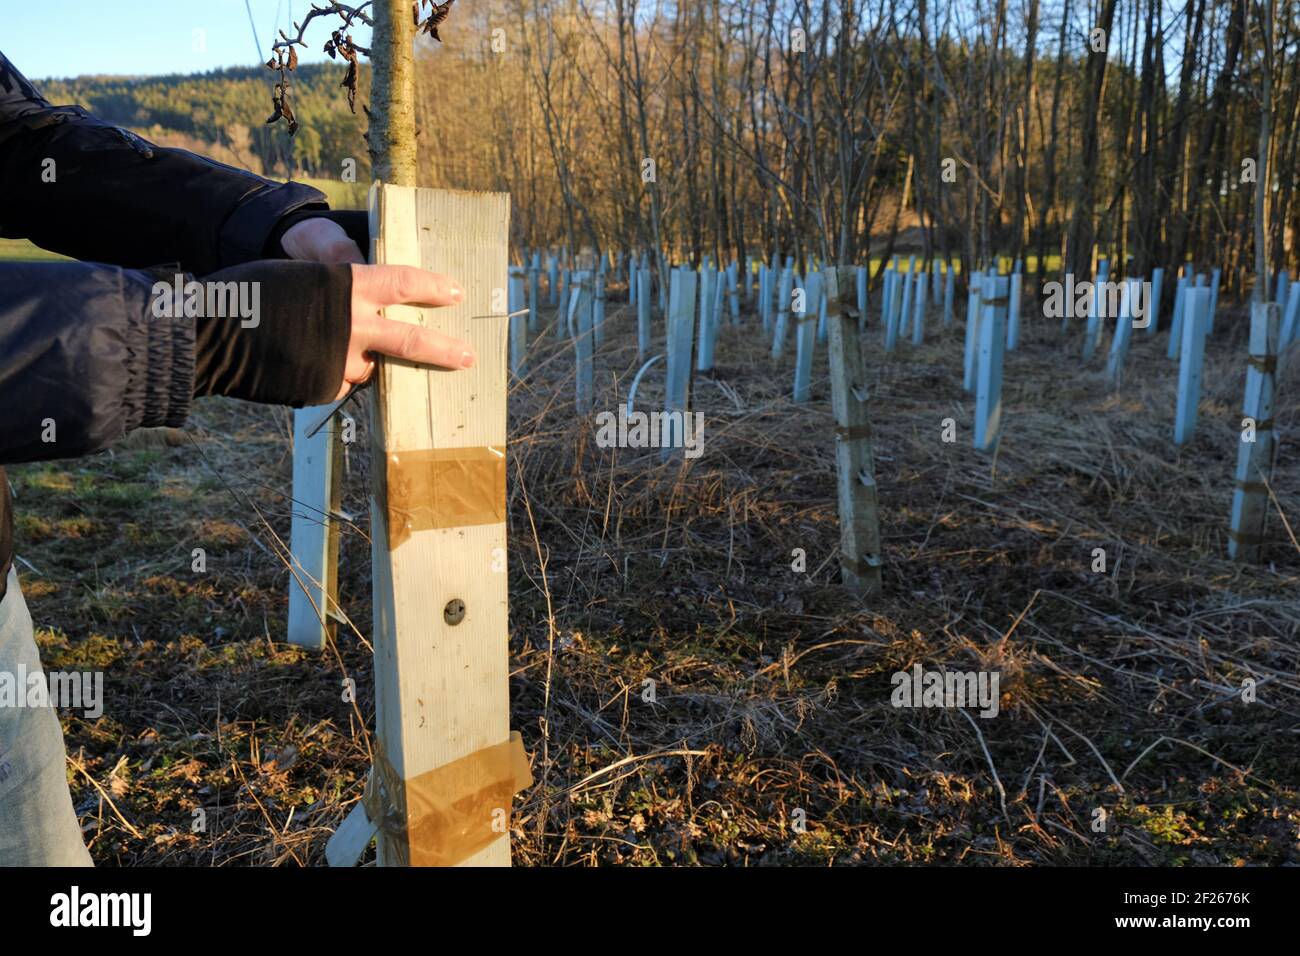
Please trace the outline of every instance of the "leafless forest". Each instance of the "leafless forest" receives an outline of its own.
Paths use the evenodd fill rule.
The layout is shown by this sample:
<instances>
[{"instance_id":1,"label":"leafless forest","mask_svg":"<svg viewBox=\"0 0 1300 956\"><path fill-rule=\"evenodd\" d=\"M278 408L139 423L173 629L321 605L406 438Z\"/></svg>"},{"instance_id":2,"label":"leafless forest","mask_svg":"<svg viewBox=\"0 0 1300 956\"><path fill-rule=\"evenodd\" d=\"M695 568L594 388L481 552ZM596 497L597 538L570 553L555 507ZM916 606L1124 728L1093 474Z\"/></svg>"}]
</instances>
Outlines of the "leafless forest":
<instances>
[{"instance_id":1,"label":"leafless forest","mask_svg":"<svg viewBox=\"0 0 1300 956\"><path fill-rule=\"evenodd\" d=\"M1300 476L1291 434L1300 416L1298 349L1257 358L1248 303L1300 268L1300 5L1293 0L963 0L956 2L457 0L441 39L417 44L419 185L510 192L515 262L537 250L599 253L649 255L659 285L669 269L794 262L869 267L871 296L862 321L860 392L869 394L884 586L864 599L841 583L841 420L831 346L808 335L805 400L791 400L793 349L778 351L748 281L741 306L714 326L717 364L690 377L690 407L707 421L706 455L665 460L656 449L599 446L591 413L617 408L645 359L622 268L603 275L604 340L586 357L587 407L576 401L576 339L563 333L566 300L546 293L527 328L524 370L508 379L509 725L521 731L537 784L516 797L513 858L523 865L1293 865L1299 860ZM218 399L201 405L180 448L143 436L96 461L15 468L21 553L46 575L25 585L47 665L104 667L126 707L100 722L67 721L74 798L97 863L313 865L365 790L375 741L368 429L344 451L338 629L324 654L285 643L294 427L286 412ZM979 391L963 383L975 310L947 318L934 294L928 331L883 348L880 293L893 255L958 261L963 300L976 270L1024 260L1023 339L998 362L1002 435L991 454L969 441ZM1160 332L1133 336L1127 376L1102 377L1104 349L1081 360L1074 329L1043 317L1041 282L1064 272L1088 278L1103 256L1125 278L1166 270ZM1229 560L1228 541L1246 391L1267 368L1276 381L1265 548L1259 561ZM1166 349L1178 266L1221 271L1222 297L1204 343L1199 432L1184 444L1171 441L1182 367ZM271 126L284 151L334 179L339 156L361 156L372 74L360 69L357 120L350 117L339 64L298 103L299 144ZM957 707L914 708L891 700L892 681L918 667L1002 675L997 720ZM263 70L226 115L251 155L267 141ZM642 379L640 405L667 407L663 368ZM199 585L186 569L195 541L216 557ZM658 300L646 323L660 352L667 322ZM220 824L196 833L192 814L205 807Z\"/></svg>"},{"instance_id":2,"label":"leafless forest","mask_svg":"<svg viewBox=\"0 0 1300 956\"><path fill-rule=\"evenodd\" d=\"M785 2L672 4L631 0L494 0L460 8L442 54L421 61L423 166L436 184L508 190L515 197L519 243L607 249L659 248L672 257L721 260L765 251L849 262L889 257L901 232L919 225L918 251L977 264L996 253L1045 263L1057 256L1077 274L1088 274L1094 248L1144 275L1154 266L1192 260L1222 266L1226 288L1242 292L1262 255L1271 272L1296 263L1292 237L1300 218L1294 198L1300 149L1300 8L1294 2L1118 2Z\"/></svg>"}]
</instances>

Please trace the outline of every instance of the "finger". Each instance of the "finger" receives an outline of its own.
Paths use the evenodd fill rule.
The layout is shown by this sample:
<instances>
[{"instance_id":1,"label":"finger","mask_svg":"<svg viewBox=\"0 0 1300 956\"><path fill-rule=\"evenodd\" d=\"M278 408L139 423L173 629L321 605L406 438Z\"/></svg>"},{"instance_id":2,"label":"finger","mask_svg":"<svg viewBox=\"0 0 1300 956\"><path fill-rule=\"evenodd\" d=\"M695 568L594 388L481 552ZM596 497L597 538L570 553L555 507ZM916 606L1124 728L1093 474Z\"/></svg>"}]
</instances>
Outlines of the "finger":
<instances>
[{"instance_id":1,"label":"finger","mask_svg":"<svg viewBox=\"0 0 1300 956\"><path fill-rule=\"evenodd\" d=\"M350 353L346 361L344 377L346 382L350 384L358 384L366 382L372 375L375 369L375 363L372 357L359 351L354 353Z\"/></svg>"},{"instance_id":2,"label":"finger","mask_svg":"<svg viewBox=\"0 0 1300 956\"><path fill-rule=\"evenodd\" d=\"M347 237L328 242L319 252L319 261L326 264L346 264L350 263L361 264L365 262L360 250L354 241Z\"/></svg>"},{"instance_id":3,"label":"finger","mask_svg":"<svg viewBox=\"0 0 1300 956\"><path fill-rule=\"evenodd\" d=\"M389 265L353 267L354 294L381 305L406 304L435 307L455 305L465 298L463 287L447 276L409 266Z\"/></svg>"},{"instance_id":4,"label":"finger","mask_svg":"<svg viewBox=\"0 0 1300 956\"><path fill-rule=\"evenodd\" d=\"M474 365L475 357L472 347L468 343L433 330L406 323L379 319L367 331L364 345L366 349L418 364L432 365L452 369L470 368Z\"/></svg>"},{"instance_id":5,"label":"finger","mask_svg":"<svg viewBox=\"0 0 1300 956\"><path fill-rule=\"evenodd\" d=\"M348 394L353 386L366 384L374 375L376 370L376 362L368 359L348 357L343 383L334 401L339 401Z\"/></svg>"},{"instance_id":6,"label":"finger","mask_svg":"<svg viewBox=\"0 0 1300 956\"><path fill-rule=\"evenodd\" d=\"M318 217L303 219L291 227L281 236L281 246L289 257L300 260L333 263L365 261L359 258L339 258L346 253L344 243L355 249L356 245L341 226L329 219ZM356 251L347 255L359 255L360 249Z\"/></svg>"}]
</instances>

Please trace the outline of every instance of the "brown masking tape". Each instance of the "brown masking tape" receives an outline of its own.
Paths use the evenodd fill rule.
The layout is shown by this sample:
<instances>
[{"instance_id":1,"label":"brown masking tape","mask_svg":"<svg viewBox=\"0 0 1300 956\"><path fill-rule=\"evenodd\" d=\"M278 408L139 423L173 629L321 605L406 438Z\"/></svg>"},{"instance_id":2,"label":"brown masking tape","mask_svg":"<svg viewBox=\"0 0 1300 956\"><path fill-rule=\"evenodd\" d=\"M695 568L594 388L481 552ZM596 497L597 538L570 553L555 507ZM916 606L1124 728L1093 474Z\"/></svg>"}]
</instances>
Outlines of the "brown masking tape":
<instances>
[{"instance_id":1,"label":"brown masking tape","mask_svg":"<svg viewBox=\"0 0 1300 956\"><path fill-rule=\"evenodd\" d=\"M461 448L392 452L387 455L387 520L389 551L394 550L416 531L497 523L505 520L506 461L504 448L497 445Z\"/></svg>"},{"instance_id":2,"label":"brown masking tape","mask_svg":"<svg viewBox=\"0 0 1300 956\"><path fill-rule=\"evenodd\" d=\"M872 435L872 426L868 423L846 427L835 425L835 432L838 441L845 441L870 438Z\"/></svg>"},{"instance_id":3,"label":"brown masking tape","mask_svg":"<svg viewBox=\"0 0 1300 956\"><path fill-rule=\"evenodd\" d=\"M1248 358L1248 364L1255 368L1262 373L1269 374L1275 372L1277 367L1277 357L1274 355L1256 356L1251 354Z\"/></svg>"},{"instance_id":4,"label":"brown masking tape","mask_svg":"<svg viewBox=\"0 0 1300 956\"><path fill-rule=\"evenodd\" d=\"M1258 494L1266 491L1266 487L1262 482L1239 481L1234 482L1235 487L1247 494Z\"/></svg>"},{"instance_id":5,"label":"brown masking tape","mask_svg":"<svg viewBox=\"0 0 1300 956\"><path fill-rule=\"evenodd\" d=\"M377 744L374 751L375 766L362 801L370 822L392 838L400 866L455 866L507 834L512 796L534 783L520 733L512 731L507 741L480 750L410 779L402 780Z\"/></svg>"}]
</instances>

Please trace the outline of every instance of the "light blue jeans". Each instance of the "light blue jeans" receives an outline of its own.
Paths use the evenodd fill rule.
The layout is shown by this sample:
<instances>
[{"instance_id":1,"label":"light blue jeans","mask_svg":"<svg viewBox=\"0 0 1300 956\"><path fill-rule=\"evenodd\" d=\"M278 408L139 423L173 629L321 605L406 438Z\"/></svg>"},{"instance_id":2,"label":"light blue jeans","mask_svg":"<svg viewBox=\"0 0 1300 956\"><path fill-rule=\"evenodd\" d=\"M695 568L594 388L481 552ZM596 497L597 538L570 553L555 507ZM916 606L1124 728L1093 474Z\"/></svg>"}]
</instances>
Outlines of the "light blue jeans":
<instances>
[{"instance_id":1,"label":"light blue jeans","mask_svg":"<svg viewBox=\"0 0 1300 956\"><path fill-rule=\"evenodd\" d=\"M56 709L50 706L26 707L0 705L0 866L91 866L91 860L83 840L66 779L66 755L62 732ZM0 603L0 672L15 680L20 672L35 673L41 669L31 618L20 590L16 572L10 570L6 595Z\"/></svg>"}]
</instances>

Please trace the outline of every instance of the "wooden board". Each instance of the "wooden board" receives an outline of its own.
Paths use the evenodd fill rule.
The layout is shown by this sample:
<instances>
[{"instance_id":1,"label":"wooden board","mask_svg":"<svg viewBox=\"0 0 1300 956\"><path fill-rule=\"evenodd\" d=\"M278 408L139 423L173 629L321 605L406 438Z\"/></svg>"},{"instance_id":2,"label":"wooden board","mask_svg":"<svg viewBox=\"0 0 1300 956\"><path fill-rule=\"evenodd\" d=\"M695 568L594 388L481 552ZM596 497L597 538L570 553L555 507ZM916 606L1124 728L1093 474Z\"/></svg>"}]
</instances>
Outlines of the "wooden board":
<instances>
[{"instance_id":1,"label":"wooden board","mask_svg":"<svg viewBox=\"0 0 1300 956\"><path fill-rule=\"evenodd\" d=\"M1278 305L1274 303L1253 303L1252 307L1249 349L1250 357L1243 406L1243 416L1254 421L1254 441L1239 440L1230 526L1229 556L1239 561L1256 562L1260 560L1268 502L1266 481L1271 480L1276 435L1272 423L1274 408L1275 367L1278 350Z\"/></svg>"},{"instance_id":2,"label":"wooden board","mask_svg":"<svg viewBox=\"0 0 1300 956\"><path fill-rule=\"evenodd\" d=\"M508 301L508 311L511 315L509 332L510 368L513 375L520 378L524 373L527 352L528 318L527 313L518 315L514 313L524 311L525 281L525 271L521 268L510 270Z\"/></svg>"},{"instance_id":3,"label":"wooden board","mask_svg":"<svg viewBox=\"0 0 1300 956\"><path fill-rule=\"evenodd\" d=\"M979 343L978 332L981 315L980 297L985 279L985 274L977 271L971 275L968 287L968 306L965 329L963 361L963 389L970 392L975 390Z\"/></svg>"},{"instance_id":4,"label":"wooden board","mask_svg":"<svg viewBox=\"0 0 1300 956\"><path fill-rule=\"evenodd\" d=\"M1115 333L1112 340L1107 367L1107 380L1117 387L1122 383L1124 365L1130 344L1134 325L1132 313L1137 299L1139 279L1126 279L1123 289L1120 314L1117 318Z\"/></svg>"},{"instance_id":5,"label":"wooden board","mask_svg":"<svg viewBox=\"0 0 1300 956\"><path fill-rule=\"evenodd\" d=\"M788 264L780 274L778 284L776 310L771 355L773 359L780 359L783 354L792 304L791 299L794 286L792 269Z\"/></svg>"},{"instance_id":6,"label":"wooden board","mask_svg":"<svg viewBox=\"0 0 1300 956\"><path fill-rule=\"evenodd\" d=\"M954 314L955 270L950 262L947 267L944 291L943 316L943 323L945 328L950 328L954 321Z\"/></svg>"},{"instance_id":7,"label":"wooden board","mask_svg":"<svg viewBox=\"0 0 1300 956\"><path fill-rule=\"evenodd\" d=\"M633 271L636 277L633 287L638 289L638 295L636 303L638 328L638 361L643 361L650 350L652 330L651 321L651 274L648 266L640 266Z\"/></svg>"},{"instance_id":8,"label":"wooden board","mask_svg":"<svg viewBox=\"0 0 1300 956\"><path fill-rule=\"evenodd\" d=\"M699 308L696 359L696 371L704 372L713 370L714 316L713 304L716 286L722 279L722 275L705 263L699 270Z\"/></svg>"},{"instance_id":9,"label":"wooden board","mask_svg":"<svg viewBox=\"0 0 1300 956\"><path fill-rule=\"evenodd\" d=\"M822 290L823 283L819 282L817 310L818 320L817 318L816 340L818 344L825 344L827 340L827 301Z\"/></svg>"},{"instance_id":10,"label":"wooden board","mask_svg":"<svg viewBox=\"0 0 1300 956\"><path fill-rule=\"evenodd\" d=\"M570 336L574 345L575 367L575 410L580 415L588 415L592 411L593 391L593 354L594 344L593 331L594 301L592 288L593 280L588 270L572 272L569 288L569 312Z\"/></svg>"},{"instance_id":11,"label":"wooden board","mask_svg":"<svg viewBox=\"0 0 1300 956\"><path fill-rule=\"evenodd\" d=\"M978 329L978 352L976 376L976 397L974 447L982 452L991 453L996 451L1002 429L1002 375L1009 279L1005 277L991 275L985 279L981 294L982 315Z\"/></svg>"},{"instance_id":12,"label":"wooden board","mask_svg":"<svg viewBox=\"0 0 1300 956\"><path fill-rule=\"evenodd\" d=\"M792 396L794 402L808 402L811 398L811 375L815 346L816 328L820 311L822 280L821 273L811 271L804 280L804 311L795 313L796 329L796 358L794 383Z\"/></svg>"},{"instance_id":13,"label":"wooden board","mask_svg":"<svg viewBox=\"0 0 1300 956\"><path fill-rule=\"evenodd\" d=\"M592 332L594 347L598 349L603 346L605 329L605 319L606 301L604 260L602 256L599 267L596 271L593 280Z\"/></svg>"},{"instance_id":14,"label":"wooden board","mask_svg":"<svg viewBox=\"0 0 1300 956\"><path fill-rule=\"evenodd\" d=\"M825 271L825 292L828 304L828 346L832 392L832 406L836 423L836 447L840 528L841 579L854 593L871 594L880 589L882 562L877 493L867 401L867 377L860 344L858 321L847 314L840 297L848 287L852 273L847 269L832 268Z\"/></svg>"},{"instance_id":15,"label":"wooden board","mask_svg":"<svg viewBox=\"0 0 1300 956\"><path fill-rule=\"evenodd\" d=\"M913 271L914 257L909 262L908 271L902 275L901 310L899 320L895 321L894 329L895 335L893 340L886 345L887 350L892 351L898 337L907 335L910 324L915 277Z\"/></svg>"},{"instance_id":16,"label":"wooden board","mask_svg":"<svg viewBox=\"0 0 1300 956\"><path fill-rule=\"evenodd\" d=\"M759 300L758 307L764 333L766 335L772 333L773 316L774 270L765 263L760 265L759 272Z\"/></svg>"},{"instance_id":17,"label":"wooden board","mask_svg":"<svg viewBox=\"0 0 1300 956\"><path fill-rule=\"evenodd\" d=\"M377 738L397 774L405 781L508 739L508 606L505 521L414 529L390 551L388 464L394 455L410 464L411 453L506 447L506 322L491 305L505 299L510 202L509 195L375 185L370 196L376 262L419 266L457 279L468 293L461 304L442 309L387 308L387 318L420 324L471 342L478 360L469 371L431 370L396 361L380 362L375 403L372 523ZM463 865L510 865L508 834L470 857ZM379 865L400 864L401 843L390 836L380 836ZM454 627L446 621L445 609L452 600L464 601L464 619Z\"/></svg>"},{"instance_id":18,"label":"wooden board","mask_svg":"<svg viewBox=\"0 0 1300 956\"><path fill-rule=\"evenodd\" d=\"M1093 287L1089 307L1082 356L1084 363L1088 362L1094 355L1100 342L1102 329L1102 303L1105 297L1102 285L1104 278L1098 278Z\"/></svg>"},{"instance_id":19,"label":"wooden board","mask_svg":"<svg viewBox=\"0 0 1300 956\"><path fill-rule=\"evenodd\" d=\"M535 252L533 258L531 267L528 271L528 332L535 335L539 328L540 321L539 306L540 298L539 294L540 286L540 254Z\"/></svg>"},{"instance_id":20,"label":"wooden board","mask_svg":"<svg viewBox=\"0 0 1300 956\"><path fill-rule=\"evenodd\" d=\"M726 276L729 309L732 325L737 327L740 323L740 305L738 283L738 263L734 262L727 267Z\"/></svg>"},{"instance_id":21,"label":"wooden board","mask_svg":"<svg viewBox=\"0 0 1300 956\"><path fill-rule=\"evenodd\" d=\"M858 266L855 271L856 301L858 313L859 331L864 332L866 328L866 322L868 310L868 290L869 266Z\"/></svg>"},{"instance_id":22,"label":"wooden board","mask_svg":"<svg viewBox=\"0 0 1300 956\"><path fill-rule=\"evenodd\" d=\"M1204 285L1187 289L1183 310L1174 440L1179 446L1191 440L1197 426L1210 292Z\"/></svg>"},{"instance_id":23,"label":"wooden board","mask_svg":"<svg viewBox=\"0 0 1300 956\"><path fill-rule=\"evenodd\" d=\"M892 267L886 266L881 274L880 319L880 327L883 333L887 334L890 316L894 274Z\"/></svg>"},{"instance_id":24,"label":"wooden board","mask_svg":"<svg viewBox=\"0 0 1300 956\"><path fill-rule=\"evenodd\" d=\"M925 273L919 271L916 275L916 286L914 298L914 306L912 326L912 345L917 346L923 344L925 331L925 314L927 299L927 287Z\"/></svg>"},{"instance_id":25,"label":"wooden board","mask_svg":"<svg viewBox=\"0 0 1300 956\"><path fill-rule=\"evenodd\" d=\"M1279 335L1279 352L1287 348L1296 338L1297 319L1300 314L1300 283L1293 283L1290 290Z\"/></svg>"},{"instance_id":26,"label":"wooden board","mask_svg":"<svg viewBox=\"0 0 1300 956\"><path fill-rule=\"evenodd\" d=\"M1207 322L1207 332L1212 334L1214 327L1214 323L1217 311L1217 306L1222 270L1219 268L1214 268L1210 282L1211 292Z\"/></svg>"},{"instance_id":27,"label":"wooden board","mask_svg":"<svg viewBox=\"0 0 1300 956\"><path fill-rule=\"evenodd\" d=\"M1152 272L1150 283L1150 293L1147 305L1147 314L1144 319L1145 324L1134 323L1134 328L1145 328L1148 337L1154 335L1158 329L1158 322L1163 291L1163 283L1164 269L1160 267L1155 267Z\"/></svg>"},{"instance_id":28,"label":"wooden board","mask_svg":"<svg viewBox=\"0 0 1300 956\"><path fill-rule=\"evenodd\" d=\"M1185 307L1189 291L1191 287L1187 276L1183 275L1178 278L1172 316L1171 317L1170 337L1167 349L1167 357L1172 360L1178 356L1182 341Z\"/></svg>"},{"instance_id":29,"label":"wooden board","mask_svg":"<svg viewBox=\"0 0 1300 956\"><path fill-rule=\"evenodd\" d=\"M1010 297L1008 314L1006 351L1013 351L1018 348L1020 336L1021 303L1023 274L1019 271L1015 271L1010 278Z\"/></svg>"},{"instance_id":30,"label":"wooden board","mask_svg":"<svg viewBox=\"0 0 1300 956\"><path fill-rule=\"evenodd\" d=\"M670 281L670 299L667 324L667 363L665 393L665 412L672 416L674 412L683 415L688 411L691 373L695 303L697 282L696 272L688 268L672 270ZM661 460L683 455L684 436L674 429L669 444L661 449Z\"/></svg>"},{"instance_id":31,"label":"wooden board","mask_svg":"<svg viewBox=\"0 0 1300 956\"><path fill-rule=\"evenodd\" d=\"M892 266L887 274L888 280L888 291L885 298L885 314L883 318L884 334L884 348L888 353L895 350L899 333L900 288L905 282L904 277Z\"/></svg>"},{"instance_id":32,"label":"wooden board","mask_svg":"<svg viewBox=\"0 0 1300 956\"><path fill-rule=\"evenodd\" d=\"M291 553L287 639L290 643L320 649L334 633L337 610L338 526L332 516L339 508L341 456L342 444L337 434L342 416L336 416L309 438L305 433L328 415L328 405L294 410L292 514L290 544Z\"/></svg>"}]
</instances>

